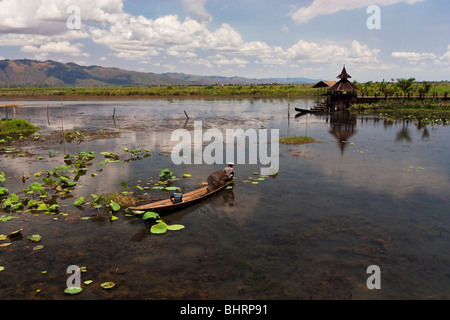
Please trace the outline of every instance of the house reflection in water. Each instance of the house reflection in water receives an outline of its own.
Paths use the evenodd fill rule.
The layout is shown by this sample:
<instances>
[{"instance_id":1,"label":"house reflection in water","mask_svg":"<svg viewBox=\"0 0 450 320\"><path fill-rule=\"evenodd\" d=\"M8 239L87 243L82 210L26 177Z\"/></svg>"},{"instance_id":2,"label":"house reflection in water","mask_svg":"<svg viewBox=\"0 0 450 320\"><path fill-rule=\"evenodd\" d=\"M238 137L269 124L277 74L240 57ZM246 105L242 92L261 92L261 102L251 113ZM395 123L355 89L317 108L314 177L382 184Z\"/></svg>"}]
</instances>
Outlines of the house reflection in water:
<instances>
[{"instance_id":1,"label":"house reflection in water","mask_svg":"<svg viewBox=\"0 0 450 320\"><path fill-rule=\"evenodd\" d=\"M356 114L352 114L351 112L345 111L338 111L332 113L330 117L330 126L331 128L329 132L338 139L338 145L341 151L341 154L343 154L349 138L357 132L356 127L357 118Z\"/></svg>"}]
</instances>

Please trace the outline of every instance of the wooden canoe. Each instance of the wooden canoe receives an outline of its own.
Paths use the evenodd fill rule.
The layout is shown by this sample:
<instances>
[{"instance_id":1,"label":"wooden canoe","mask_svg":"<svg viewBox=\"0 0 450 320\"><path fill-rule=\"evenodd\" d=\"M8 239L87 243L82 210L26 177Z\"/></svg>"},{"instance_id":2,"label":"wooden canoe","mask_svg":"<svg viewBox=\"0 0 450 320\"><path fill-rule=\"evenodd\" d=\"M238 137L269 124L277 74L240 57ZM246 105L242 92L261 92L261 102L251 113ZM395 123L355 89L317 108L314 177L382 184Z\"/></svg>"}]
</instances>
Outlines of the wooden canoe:
<instances>
[{"instance_id":1,"label":"wooden canoe","mask_svg":"<svg viewBox=\"0 0 450 320\"><path fill-rule=\"evenodd\" d=\"M317 109L313 108L301 108L295 107L295 110L298 112L308 113L317 112Z\"/></svg>"},{"instance_id":2,"label":"wooden canoe","mask_svg":"<svg viewBox=\"0 0 450 320\"><path fill-rule=\"evenodd\" d=\"M154 202L139 206L130 208L132 210L153 211L159 213L163 213L170 212L183 209L199 202L203 200L208 198L224 189L228 186L232 184L231 182L211 192L207 193L207 186L187 193L183 194L183 202L174 204L170 199L167 199Z\"/></svg>"}]
</instances>

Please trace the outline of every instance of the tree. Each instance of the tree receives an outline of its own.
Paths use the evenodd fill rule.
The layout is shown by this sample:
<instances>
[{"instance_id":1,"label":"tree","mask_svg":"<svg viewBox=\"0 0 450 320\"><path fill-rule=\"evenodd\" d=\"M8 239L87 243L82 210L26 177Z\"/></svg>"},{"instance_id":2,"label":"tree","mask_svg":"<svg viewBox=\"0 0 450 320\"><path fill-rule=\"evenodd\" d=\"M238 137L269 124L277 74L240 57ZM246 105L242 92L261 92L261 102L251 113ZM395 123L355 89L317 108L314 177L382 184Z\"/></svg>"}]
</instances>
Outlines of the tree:
<instances>
[{"instance_id":1,"label":"tree","mask_svg":"<svg viewBox=\"0 0 450 320\"><path fill-rule=\"evenodd\" d=\"M403 78L397 78L397 86L404 94L405 97L410 91L412 91L414 80L415 82L415 78L411 78L407 79Z\"/></svg>"},{"instance_id":2,"label":"tree","mask_svg":"<svg viewBox=\"0 0 450 320\"><path fill-rule=\"evenodd\" d=\"M426 96L431 89L432 87L432 83L428 82L424 82L422 87L419 88L419 93L421 93L425 95Z\"/></svg>"}]
</instances>

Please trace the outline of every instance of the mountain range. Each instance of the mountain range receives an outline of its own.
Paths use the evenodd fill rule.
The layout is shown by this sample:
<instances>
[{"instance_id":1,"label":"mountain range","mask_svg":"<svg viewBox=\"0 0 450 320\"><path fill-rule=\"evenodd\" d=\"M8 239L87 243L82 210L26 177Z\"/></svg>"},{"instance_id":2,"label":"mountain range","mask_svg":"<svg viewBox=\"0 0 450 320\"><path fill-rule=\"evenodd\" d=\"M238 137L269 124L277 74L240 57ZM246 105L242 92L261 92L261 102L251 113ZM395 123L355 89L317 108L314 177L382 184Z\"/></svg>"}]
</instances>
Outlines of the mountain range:
<instances>
[{"instance_id":1,"label":"mountain range","mask_svg":"<svg viewBox=\"0 0 450 320\"><path fill-rule=\"evenodd\" d=\"M304 78L276 78L254 79L239 77L204 76L192 75L180 73L165 73L161 74L131 71L115 68L96 66L83 66L73 63L62 63L50 60L44 61L40 61L25 59L20 60L0 60L0 87L46 87L69 86L77 87L102 86L124 86L179 85L202 85L225 84L252 84L275 83L314 83L320 80Z\"/></svg>"}]
</instances>

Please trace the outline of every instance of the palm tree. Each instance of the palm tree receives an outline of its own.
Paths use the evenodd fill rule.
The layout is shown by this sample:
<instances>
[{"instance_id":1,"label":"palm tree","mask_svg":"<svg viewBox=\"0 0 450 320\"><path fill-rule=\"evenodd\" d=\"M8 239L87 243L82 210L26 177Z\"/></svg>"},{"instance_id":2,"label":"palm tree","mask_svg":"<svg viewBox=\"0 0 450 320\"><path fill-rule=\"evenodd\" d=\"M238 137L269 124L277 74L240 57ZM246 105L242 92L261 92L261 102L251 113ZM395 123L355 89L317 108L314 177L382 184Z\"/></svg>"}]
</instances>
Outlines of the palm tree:
<instances>
[{"instance_id":1,"label":"palm tree","mask_svg":"<svg viewBox=\"0 0 450 320\"><path fill-rule=\"evenodd\" d=\"M404 97L411 91L412 91L413 86L412 88L413 83L415 80L415 78L411 78L407 79L403 78L397 78L397 87L404 93Z\"/></svg>"}]
</instances>

